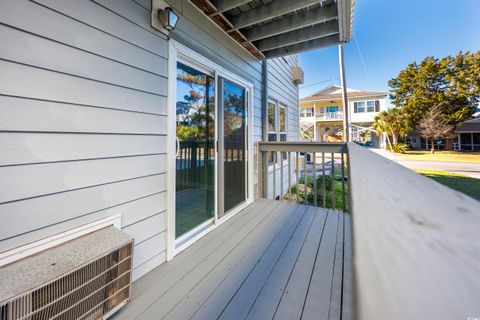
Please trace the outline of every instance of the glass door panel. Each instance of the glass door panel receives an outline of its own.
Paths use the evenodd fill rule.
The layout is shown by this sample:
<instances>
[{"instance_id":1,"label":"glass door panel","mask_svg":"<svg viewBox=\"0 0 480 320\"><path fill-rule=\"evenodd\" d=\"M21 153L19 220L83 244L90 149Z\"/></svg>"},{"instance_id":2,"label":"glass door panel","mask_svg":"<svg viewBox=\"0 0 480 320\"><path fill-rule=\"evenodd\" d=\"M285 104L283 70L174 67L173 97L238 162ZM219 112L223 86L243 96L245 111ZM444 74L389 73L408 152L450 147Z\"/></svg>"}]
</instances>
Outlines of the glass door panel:
<instances>
[{"instance_id":1,"label":"glass door panel","mask_svg":"<svg viewBox=\"0 0 480 320\"><path fill-rule=\"evenodd\" d=\"M176 238L177 238L194 229L203 223L213 218L215 213L215 82L214 77L181 63L177 63L176 125L177 150L176 163Z\"/></svg>"},{"instance_id":2,"label":"glass door panel","mask_svg":"<svg viewBox=\"0 0 480 320\"><path fill-rule=\"evenodd\" d=\"M219 170L224 170L219 177L223 177L223 210L220 210L219 215L222 215L246 200L246 177L247 133L246 118L247 114L246 89L225 79L220 79L221 83L221 132L221 137L223 160Z\"/></svg>"}]
</instances>

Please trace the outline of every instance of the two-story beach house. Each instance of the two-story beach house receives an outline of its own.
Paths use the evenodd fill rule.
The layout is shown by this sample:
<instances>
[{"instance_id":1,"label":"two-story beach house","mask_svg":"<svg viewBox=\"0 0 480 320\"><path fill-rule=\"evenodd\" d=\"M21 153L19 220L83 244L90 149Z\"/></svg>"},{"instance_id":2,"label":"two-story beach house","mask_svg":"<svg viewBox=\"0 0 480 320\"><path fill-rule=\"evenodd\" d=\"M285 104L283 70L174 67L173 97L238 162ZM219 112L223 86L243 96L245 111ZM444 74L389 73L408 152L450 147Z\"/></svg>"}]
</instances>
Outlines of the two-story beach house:
<instances>
[{"instance_id":1,"label":"two-story beach house","mask_svg":"<svg viewBox=\"0 0 480 320\"><path fill-rule=\"evenodd\" d=\"M300 120L302 129L309 131L313 141L342 141L343 129L344 110L341 87L336 85L331 85L309 96L300 99ZM385 99L388 93L365 91L347 88L347 91L352 140L362 142L372 141L371 144L375 146L383 144L381 140L374 132L367 130L373 122L376 115L381 111L386 110L386 103Z\"/></svg>"}]
</instances>

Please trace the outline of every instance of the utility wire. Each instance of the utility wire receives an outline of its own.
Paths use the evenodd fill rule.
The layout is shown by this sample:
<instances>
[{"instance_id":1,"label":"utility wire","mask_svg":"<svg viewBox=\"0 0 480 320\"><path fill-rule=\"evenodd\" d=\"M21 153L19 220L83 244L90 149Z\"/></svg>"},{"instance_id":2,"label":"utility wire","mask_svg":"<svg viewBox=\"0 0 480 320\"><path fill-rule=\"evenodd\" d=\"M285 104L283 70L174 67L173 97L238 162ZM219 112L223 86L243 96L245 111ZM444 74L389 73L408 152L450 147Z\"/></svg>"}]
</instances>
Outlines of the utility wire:
<instances>
[{"instance_id":1,"label":"utility wire","mask_svg":"<svg viewBox=\"0 0 480 320\"><path fill-rule=\"evenodd\" d=\"M358 43L355 35L353 31L353 39L357 50L363 67L365 75L369 84L369 90L372 90L373 87L371 79L362 53L360 47Z\"/></svg>"},{"instance_id":2,"label":"utility wire","mask_svg":"<svg viewBox=\"0 0 480 320\"><path fill-rule=\"evenodd\" d=\"M300 89L301 87L301 89L310 87L320 84L328 82L333 82L333 80L339 80L338 76L333 78L321 81L311 84L299 87Z\"/></svg>"}]
</instances>

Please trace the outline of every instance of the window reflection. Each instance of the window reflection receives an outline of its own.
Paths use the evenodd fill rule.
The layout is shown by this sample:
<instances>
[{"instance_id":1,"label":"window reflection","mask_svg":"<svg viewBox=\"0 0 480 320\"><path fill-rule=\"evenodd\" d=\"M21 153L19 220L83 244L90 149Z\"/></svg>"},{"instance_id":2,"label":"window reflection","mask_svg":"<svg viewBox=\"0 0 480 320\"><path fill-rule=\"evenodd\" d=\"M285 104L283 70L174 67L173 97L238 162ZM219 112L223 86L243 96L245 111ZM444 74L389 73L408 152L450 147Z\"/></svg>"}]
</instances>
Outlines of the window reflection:
<instances>
[{"instance_id":1,"label":"window reflection","mask_svg":"<svg viewBox=\"0 0 480 320\"><path fill-rule=\"evenodd\" d=\"M176 171L176 238L196 227L214 216L215 201L214 196L214 167L215 155L214 151L215 133L215 95L214 78L179 62L177 68L176 127L177 146Z\"/></svg>"}]
</instances>

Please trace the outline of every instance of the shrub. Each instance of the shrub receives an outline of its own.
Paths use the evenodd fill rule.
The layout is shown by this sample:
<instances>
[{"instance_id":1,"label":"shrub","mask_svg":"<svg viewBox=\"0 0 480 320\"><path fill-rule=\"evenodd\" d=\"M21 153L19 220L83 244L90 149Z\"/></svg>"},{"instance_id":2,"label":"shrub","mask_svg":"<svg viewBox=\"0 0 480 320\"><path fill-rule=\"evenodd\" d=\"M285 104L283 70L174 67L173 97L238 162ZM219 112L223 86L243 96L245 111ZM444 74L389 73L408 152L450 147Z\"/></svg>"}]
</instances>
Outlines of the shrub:
<instances>
[{"instance_id":1,"label":"shrub","mask_svg":"<svg viewBox=\"0 0 480 320\"><path fill-rule=\"evenodd\" d=\"M397 153L405 153L408 149L409 147L407 143L399 143L395 145L393 145L393 151ZM390 144L387 144L386 149L386 150L390 151Z\"/></svg>"}]
</instances>

